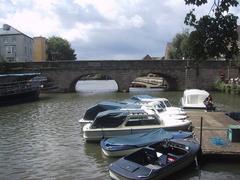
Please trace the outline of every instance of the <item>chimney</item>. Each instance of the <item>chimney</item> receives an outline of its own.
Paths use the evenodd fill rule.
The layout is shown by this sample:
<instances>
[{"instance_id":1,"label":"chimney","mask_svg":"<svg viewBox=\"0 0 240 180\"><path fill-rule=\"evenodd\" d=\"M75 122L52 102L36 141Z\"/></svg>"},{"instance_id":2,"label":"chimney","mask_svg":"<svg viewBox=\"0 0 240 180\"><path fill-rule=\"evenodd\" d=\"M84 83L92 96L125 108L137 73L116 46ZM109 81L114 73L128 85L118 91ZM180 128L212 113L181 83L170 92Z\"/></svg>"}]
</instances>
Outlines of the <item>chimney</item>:
<instances>
[{"instance_id":1,"label":"chimney","mask_svg":"<svg viewBox=\"0 0 240 180\"><path fill-rule=\"evenodd\" d=\"M3 30L7 31L10 30L11 26L7 24L3 24Z\"/></svg>"}]
</instances>

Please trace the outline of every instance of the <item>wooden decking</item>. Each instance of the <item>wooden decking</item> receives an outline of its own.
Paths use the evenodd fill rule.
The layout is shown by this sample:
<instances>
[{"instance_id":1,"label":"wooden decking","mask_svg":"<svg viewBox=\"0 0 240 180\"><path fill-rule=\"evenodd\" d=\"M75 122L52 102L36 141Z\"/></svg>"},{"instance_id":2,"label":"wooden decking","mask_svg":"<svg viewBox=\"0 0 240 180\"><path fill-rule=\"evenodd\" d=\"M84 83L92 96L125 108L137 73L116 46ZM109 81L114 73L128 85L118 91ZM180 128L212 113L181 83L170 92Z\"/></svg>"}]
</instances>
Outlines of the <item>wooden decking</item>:
<instances>
[{"instance_id":1,"label":"wooden decking","mask_svg":"<svg viewBox=\"0 0 240 180\"><path fill-rule=\"evenodd\" d=\"M202 129L202 147L203 155L210 155L214 156L215 155L220 156L218 155L228 156L226 155L233 156L239 156L240 158L240 142L238 143L235 142L233 143L228 140L227 135L228 126L231 125L240 125L237 121L232 120L230 117L226 116L224 112L206 112L202 110L202 111L198 110L200 111L187 111L188 116L189 116L192 121L194 128L193 130L197 139L200 141L200 135L201 117L203 118Z\"/></svg>"}]
</instances>

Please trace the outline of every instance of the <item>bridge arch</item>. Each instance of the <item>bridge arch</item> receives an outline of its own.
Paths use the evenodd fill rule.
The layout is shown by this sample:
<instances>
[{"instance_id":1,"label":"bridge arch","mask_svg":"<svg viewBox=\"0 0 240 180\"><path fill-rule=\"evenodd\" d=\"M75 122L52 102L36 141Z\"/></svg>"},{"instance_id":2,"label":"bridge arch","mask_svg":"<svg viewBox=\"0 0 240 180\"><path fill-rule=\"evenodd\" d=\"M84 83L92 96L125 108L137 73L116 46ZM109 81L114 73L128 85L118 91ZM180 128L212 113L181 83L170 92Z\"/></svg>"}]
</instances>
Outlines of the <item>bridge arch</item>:
<instances>
[{"instance_id":1,"label":"bridge arch","mask_svg":"<svg viewBox=\"0 0 240 180\"><path fill-rule=\"evenodd\" d=\"M78 82L78 81L85 80L89 81L94 80L110 80L115 81L115 82L117 86L117 90L118 88L118 84L116 80L112 79L113 78L109 75L102 74L95 72L97 73L90 73L86 74L78 75L71 80L69 86L69 91L72 92L76 92L76 86Z\"/></svg>"}]
</instances>

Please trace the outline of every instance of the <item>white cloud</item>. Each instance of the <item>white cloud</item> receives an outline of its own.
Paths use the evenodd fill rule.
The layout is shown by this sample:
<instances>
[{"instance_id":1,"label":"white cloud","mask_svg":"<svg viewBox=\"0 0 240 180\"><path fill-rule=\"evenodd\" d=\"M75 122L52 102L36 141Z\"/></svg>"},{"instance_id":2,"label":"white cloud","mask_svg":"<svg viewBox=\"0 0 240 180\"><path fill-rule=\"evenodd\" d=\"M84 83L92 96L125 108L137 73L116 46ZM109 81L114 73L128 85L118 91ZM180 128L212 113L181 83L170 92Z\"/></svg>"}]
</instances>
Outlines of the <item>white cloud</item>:
<instances>
[{"instance_id":1,"label":"white cloud","mask_svg":"<svg viewBox=\"0 0 240 180\"><path fill-rule=\"evenodd\" d=\"M92 6L96 8L100 13L100 14L109 19L113 19L117 17L120 10L120 5L119 1L115 0L82 0L74 0L74 4L75 3L81 6L81 7L88 8L88 6Z\"/></svg>"},{"instance_id":2,"label":"white cloud","mask_svg":"<svg viewBox=\"0 0 240 180\"><path fill-rule=\"evenodd\" d=\"M89 33L92 29L96 29L99 25L100 24L90 24L76 23L74 27L71 29L67 31L63 31L60 33L63 38L64 36L64 38L69 40L70 41L82 40L83 41L89 41Z\"/></svg>"},{"instance_id":3,"label":"white cloud","mask_svg":"<svg viewBox=\"0 0 240 180\"><path fill-rule=\"evenodd\" d=\"M117 20L120 26L118 27L126 29L131 28L140 28L144 26L144 21L142 17L138 15L134 15L134 16L129 18L125 16L120 16Z\"/></svg>"},{"instance_id":4,"label":"white cloud","mask_svg":"<svg viewBox=\"0 0 240 180\"><path fill-rule=\"evenodd\" d=\"M184 0L93 0L4 0L0 0L0 24L7 23L26 34L30 36L43 36L47 37L55 35L60 36L70 41L71 44L78 54L78 59L94 59L103 58L101 59L121 58L132 59L141 58L147 54L158 56L164 56L165 46L168 41L171 41L175 34L182 31L186 27L183 22L186 14L193 6L186 6ZM210 4L196 9L196 13L200 16L209 12ZM234 8L233 11L236 15L240 16L240 7Z\"/></svg>"},{"instance_id":5,"label":"white cloud","mask_svg":"<svg viewBox=\"0 0 240 180\"><path fill-rule=\"evenodd\" d=\"M21 31L29 34L32 36L38 36L39 34L44 35L48 35L57 32L57 30L60 25L60 23L57 16L54 14L50 12L48 14L44 14L30 10L25 9L22 11L18 11L14 14L7 14L7 16L3 18L0 18L0 22L9 24ZM50 16L51 18L48 17Z\"/></svg>"}]
</instances>

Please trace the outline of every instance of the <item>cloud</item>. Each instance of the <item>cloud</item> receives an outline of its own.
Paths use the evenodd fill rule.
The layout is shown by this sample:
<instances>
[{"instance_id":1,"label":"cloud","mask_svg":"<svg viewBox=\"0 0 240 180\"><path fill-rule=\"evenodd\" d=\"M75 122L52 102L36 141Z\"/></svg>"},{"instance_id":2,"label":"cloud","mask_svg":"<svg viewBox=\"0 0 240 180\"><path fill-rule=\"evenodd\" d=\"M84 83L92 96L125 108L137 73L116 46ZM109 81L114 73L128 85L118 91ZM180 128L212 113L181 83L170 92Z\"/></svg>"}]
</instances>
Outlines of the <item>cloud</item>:
<instances>
[{"instance_id":1,"label":"cloud","mask_svg":"<svg viewBox=\"0 0 240 180\"><path fill-rule=\"evenodd\" d=\"M30 36L60 36L68 40L77 53L78 59L140 59L147 54L154 56L164 56L165 47L167 42L171 41L175 34L188 27L183 24L186 13L193 7L191 6L186 6L183 0L100 0L38 0L0 0L0 24L6 23L11 25L17 29ZM210 8L210 4L197 8L196 13L200 16L207 14ZM236 15L240 16L240 7L231 9Z\"/></svg>"}]
</instances>

